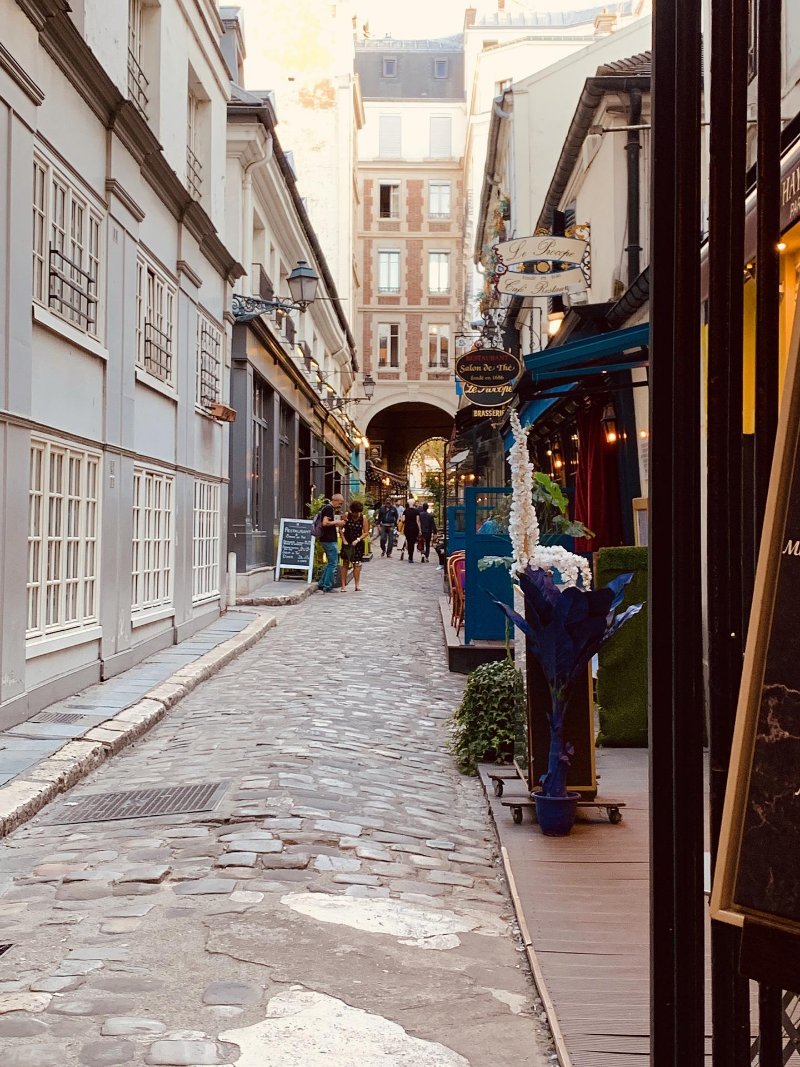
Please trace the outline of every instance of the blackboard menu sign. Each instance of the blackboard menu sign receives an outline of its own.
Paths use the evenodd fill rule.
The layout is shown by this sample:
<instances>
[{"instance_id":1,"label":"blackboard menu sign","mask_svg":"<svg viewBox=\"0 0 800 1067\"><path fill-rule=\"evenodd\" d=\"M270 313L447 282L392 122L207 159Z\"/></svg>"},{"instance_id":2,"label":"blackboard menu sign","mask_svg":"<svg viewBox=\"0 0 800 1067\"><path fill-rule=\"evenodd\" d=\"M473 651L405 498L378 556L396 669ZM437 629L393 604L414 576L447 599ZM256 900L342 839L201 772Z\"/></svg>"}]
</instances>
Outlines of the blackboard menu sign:
<instances>
[{"instance_id":1,"label":"blackboard menu sign","mask_svg":"<svg viewBox=\"0 0 800 1067\"><path fill-rule=\"evenodd\" d=\"M283 570L294 571L307 571L306 580L310 582L312 578L315 540L312 534L312 520L296 519L281 519L278 549L278 557L275 569L275 580L279 579Z\"/></svg>"},{"instance_id":2,"label":"blackboard menu sign","mask_svg":"<svg viewBox=\"0 0 800 1067\"><path fill-rule=\"evenodd\" d=\"M720 846L711 902L713 918L764 931L762 941L774 948L775 937L785 936L788 958L794 957L797 972L792 984L783 987L797 991L800 986L800 958L788 948L800 932L800 643L798 639L798 605L800 601L800 470L797 463L800 432L800 369L798 365L800 313L796 314L772 470L737 715ZM758 971L758 952L747 952L748 976L764 981L770 979Z\"/></svg>"}]
</instances>

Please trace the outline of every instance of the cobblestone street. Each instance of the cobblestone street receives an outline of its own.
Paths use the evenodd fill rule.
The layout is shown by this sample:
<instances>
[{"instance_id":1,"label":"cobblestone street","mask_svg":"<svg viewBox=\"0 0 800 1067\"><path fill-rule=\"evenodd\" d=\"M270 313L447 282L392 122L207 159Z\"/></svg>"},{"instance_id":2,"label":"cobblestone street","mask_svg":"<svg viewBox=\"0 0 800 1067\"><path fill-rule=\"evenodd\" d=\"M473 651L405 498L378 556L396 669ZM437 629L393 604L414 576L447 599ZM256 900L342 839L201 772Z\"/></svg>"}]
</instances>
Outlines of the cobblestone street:
<instances>
[{"instance_id":1,"label":"cobblestone street","mask_svg":"<svg viewBox=\"0 0 800 1067\"><path fill-rule=\"evenodd\" d=\"M0 1062L3 1067L102 1067L113 1064L368 1067L380 1064L419 1067L538 1065L551 1061L522 947L515 939L512 908L499 873L494 836L478 781L460 778L446 749L446 720L459 698L464 678L448 674L438 617L441 576L434 567L378 558L365 566L362 591L315 596L296 606L273 610L279 622L260 642L184 699L142 740L105 764L0 844L0 942L11 946L0 958ZM76 804L98 794L225 782L225 793L215 810L103 821L61 822L76 817Z\"/></svg>"}]
</instances>

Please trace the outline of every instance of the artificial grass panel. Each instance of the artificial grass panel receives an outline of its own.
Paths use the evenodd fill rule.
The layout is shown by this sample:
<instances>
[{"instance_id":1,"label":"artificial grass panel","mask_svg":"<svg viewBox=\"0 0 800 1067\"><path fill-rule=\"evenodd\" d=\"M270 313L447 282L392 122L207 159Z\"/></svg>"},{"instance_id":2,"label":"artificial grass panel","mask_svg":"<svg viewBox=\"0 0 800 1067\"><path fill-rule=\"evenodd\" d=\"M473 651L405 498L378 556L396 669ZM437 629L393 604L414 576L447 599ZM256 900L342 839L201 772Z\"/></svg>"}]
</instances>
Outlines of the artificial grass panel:
<instances>
[{"instance_id":1,"label":"artificial grass panel","mask_svg":"<svg viewBox=\"0 0 800 1067\"><path fill-rule=\"evenodd\" d=\"M621 610L631 604L645 602L644 609L626 623L600 651L598 659L597 698L600 726L597 744L610 747L648 747L648 709L647 612L648 552L647 547L602 548L595 554L596 584L599 589L621 573L633 572L634 576L628 586Z\"/></svg>"}]
</instances>

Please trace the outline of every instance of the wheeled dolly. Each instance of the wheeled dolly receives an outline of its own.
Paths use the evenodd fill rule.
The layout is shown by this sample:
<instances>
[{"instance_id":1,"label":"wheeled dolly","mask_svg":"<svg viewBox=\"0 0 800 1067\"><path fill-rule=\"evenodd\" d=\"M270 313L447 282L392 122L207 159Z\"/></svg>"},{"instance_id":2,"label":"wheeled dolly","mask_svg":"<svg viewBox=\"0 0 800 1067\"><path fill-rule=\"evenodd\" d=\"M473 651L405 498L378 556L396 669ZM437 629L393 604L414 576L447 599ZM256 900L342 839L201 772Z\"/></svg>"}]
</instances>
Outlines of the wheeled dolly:
<instances>
[{"instance_id":1,"label":"wheeled dolly","mask_svg":"<svg viewBox=\"0 0 800 1067\"><path fill-rule=\"evenodd\" d=\"M619 824L623 817L620 809L626 806L625 802L606 802L594 800L577 800L577 808L589 808L605 810L607 816L610 823ZM523 810L530 810L534 821L536 821L534 800L520 797L502 800L502 806L510 808L513 822L520 825L523 821Z\"/></svg>"}]
</instances>

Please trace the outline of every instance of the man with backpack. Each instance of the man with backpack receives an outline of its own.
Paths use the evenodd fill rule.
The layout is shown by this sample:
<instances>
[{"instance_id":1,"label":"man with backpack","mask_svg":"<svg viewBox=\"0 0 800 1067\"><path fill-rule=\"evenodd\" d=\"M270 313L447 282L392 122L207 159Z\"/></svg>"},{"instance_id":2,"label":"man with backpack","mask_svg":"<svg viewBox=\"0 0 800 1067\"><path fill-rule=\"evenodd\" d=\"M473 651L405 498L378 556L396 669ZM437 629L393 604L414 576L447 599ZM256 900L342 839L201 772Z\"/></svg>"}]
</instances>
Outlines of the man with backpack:
<instances>
[{"instance_id":1,"label":"man with backpack","mask_svg":"<svg viewBox=\"0 0 800 1067\"><path fill-rule=\"evenodd\" d=\"M329 592L333 590L336 571L339 559L338 542L338 529L344 525L344 519L337 519L336 513L341 507L344 501L343 495L336 493L323 507L318 514L312 527L312 531L319 541L326 559L326 564L319 581L319 588L324 592Z\"/></svg>"},{"instance_id":2,"label":"man with backpack","mask_svg":"<svg viewBox=\"0 0 800 1067\"><path fill-rule=\"evenodd\" d=\"M398 522L398 509L389 500L381 505L378 515L378 524L380 528L380 534L381 556L391 556L392 550L394 546L395 530Z\"/></svg>"}]
</instances>

